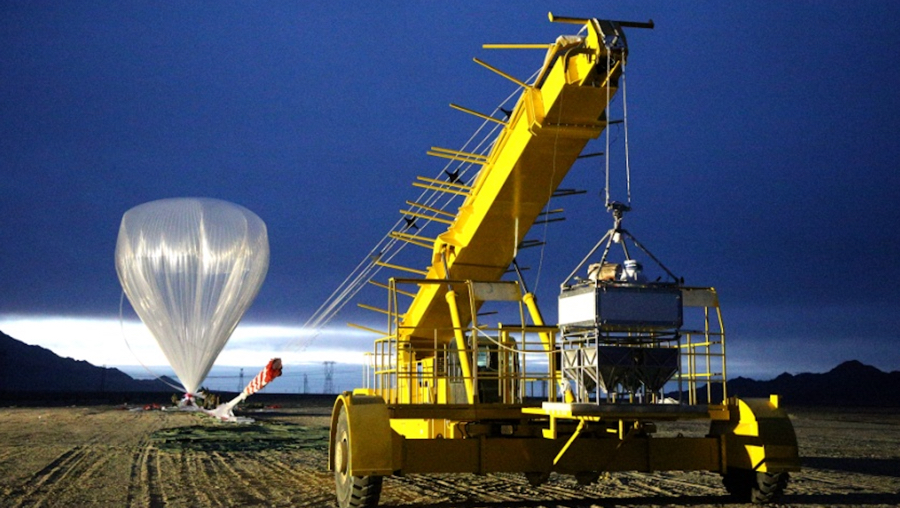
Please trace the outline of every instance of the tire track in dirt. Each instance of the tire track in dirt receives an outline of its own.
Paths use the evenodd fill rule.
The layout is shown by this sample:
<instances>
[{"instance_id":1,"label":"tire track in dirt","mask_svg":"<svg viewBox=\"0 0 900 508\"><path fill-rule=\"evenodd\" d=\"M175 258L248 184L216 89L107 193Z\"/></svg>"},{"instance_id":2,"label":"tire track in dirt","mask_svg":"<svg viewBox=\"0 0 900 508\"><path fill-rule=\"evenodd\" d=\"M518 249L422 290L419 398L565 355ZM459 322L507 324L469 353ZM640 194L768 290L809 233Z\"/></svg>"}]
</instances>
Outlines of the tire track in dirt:
<instances>
[{"instance_id":1,"label":"tire track in dirt","mask_svg":"<svg viewBox=\"0 0 900 508\"><path fill-rule=\"evenodd\" d=\"M146 459L147 445L139 448L133 452L130 466L127 493L125 506L129 507L136 506L144 506L148 504L143 502L137 505L137 499L142 497L141 501L144 501L142 493L142 486L147 484L141 480L142 470L142 464Z\"/></svg>"},{"instance_id":2,"label":"tire track in dirt","mask_svg":"<svg viewBox=\"0 0 900 508\"><path fill-rule=\"evenodd\" d=\"M188 492L192 492L197 502L195 506L205 506L216 507L224 505L217 494L218 486L210 477L215 478L215 468L206 461L201 454L186 450L182 452L182 480L187 479L191 486Z\"/></svg>"},{"instance_id":3,"label":"tire track in dirt","mask_svg":"<svg viewBox=\"0 0 900 508\"><path fill-rule=\"evenodd\" d=\"M143 445L134 452L129 477L128 491L125 506L134 507L162 508L167 504L160 488L159 469L159 462L156 449L145 440L143 440Z\"/></svg>"},{"instance_id":4,"label":"tire track in dirt","mask_svg":"<svg viewBox=\"0 0 900 508\"><path fill-rule=\"evenodd\" d=\"M177 506L199 506L197 493L193 483L184 451L174 452L168 452L155 448L159 488L166 505L173 504Z\"/></svg>"},{"instance_id":5,"label":"tire track in dirt","mask_svg":"<svg viewBox=\"0 0 900 508\"><path fill-rule=\"evenodd\" d=\"M148 454L146 473L149 482L159 493L158 498L164 507L170 504L180 506L210 506L207 493L199 488L196 483L194 474L185 451L169 452L150 447Z\"/></svg>"},{"instance_id":6,"label":"tire track in dirt","mask_svg":"<svg viewBox=\"0 0 900 508\"><path fill-rule=\"evenodd\" d=\"M166 505L166 500L161 487L160 460L157 449L151 445L146 446L147 453L142 468L141 477L145 479L144 484L147 492L148 504L149 508L160 508Z\"/></svg>"},{"instance_id":7,"label":"tire track in dirt","mask_svg":"<svg viewBox=\"0 0 900 508\"><path fill-rule=\"evenodd\" d=\"M504 479L529 498L540 496L549 500L565 500L582 499L586 494L593 495L593 490L603 489L604 482L591 484L591 486L581 486L556 473L552 473L546 482L536 487L532 486L523 474L507 473L503 475Z\"/></svg>"},{"instance_id":8,"label":"tire track in dirt","mask_svg":"<svg viewBox=\"0 0 900 508\"><path fill-rule=\"evenodd\" d=\"M557 474L551 474L547 481L538 486L532 486L524 475L519 473L502 473L502 474L489 475L503 480L505 488L515 492L519 500L537 499L560 500L570 500L583 498L589 489L589 487L578 485Z\"/></svg>"},{"instance_id":9,"label":"tire track in dirt","mask_svg":"<svg viewBox=\"0 0 900 508\"><path fill-rule=\"evenodd\" d=\"M847 487L851 486L845 476L839 476L823 472L813 472L805 470L801 473L796 475L792 478L793 480L808 481L843 487Z\"/></svg>"},{"instance_id":10,"label":"tire track in dirt","mask_svg":"<svg viewBox=\"0 0 900 508\"><path fill-rule=\"evenodd\" d=\"M523 496L521 492L514 488L515 483L511 483L508 479L508 475L490 474L483 477L475 476L480 480L479 487L475 489L479 500L492 500L510 502L519 501L531 498L533 494ZM460 484L455 482L449 482L459 489Z\"/></svg>"},{"instance_id":11,"label":"tire track in dirt","mask_svg":"<svg viewBox=\"0 0 900 508\"><path fill-rule=\"evenodd\" d=\"M714 487L710 485L686 480L682 478L675 478L661 474L627 472L620 475L629 479L627 483L629 490L645 497L650 492L665 497L692 496L705 496L726 495L725 487Z\"/></svg>"},{"instance_id":12,"label":"tire track in dirt","mask_svg":"<svg viewBox=\"0 0 900 508\"><path fill-rule=\"evenodd\" d=\"M265 457L261 466L262 470L260 474L265 480L270 489L277 487L282 491L280 498L292 506L304 507L323 506L331 506L335 501L334 485L332 473L325 471L318 465L320 461L303 460L298 468L278 458ZM302 486L302 492L299 492L298 486ZM308 465L311 463L317 464L314 466Z\"/></svg>"},{"instance_id":13,"label":"tire track in dirt","mask_svg":"<svg viewBox=\"0 0 900 508\"><path fill-rule=\"evenodd\" d=\"M549 506L568 506L572 503L580 507L594 498L598 500L621 497L621 483L614 479L605 478L599 482L587 486L578 484L570 477L552 474L548 481L537 487L532 486L523 475L516 473L497 473L484 476L472 475L449 476L431 475L411 475L407 477L386 477L383 499L386 504L467 504L492 503L511 504L524 503L528 504L545 503ZM626 491L640 497L646 497L646 492L633 489Z\"/></svg>"},{"instance_id":14,"label":"tire track in dirt","mask_svg":"<svg viewBox=\"0 0 900 508\"><path fill-rule=\"evenodd\" d=\"M32 475L18 490L23 491L14 493L21 496L13 506L14 508L18 508L22 506L39 506L41 497L37 497L37 493L43 485L53 481L60 476L68 464L78 459L80 446L76 446L65 451L57 457L46 466Z\"/></svg>"},{"instance_id":15,"label":"tire track in dirt","mask_svg":"<svg viewBox=\"0 0 900 508\"><path fill-rule=\"evenodd\" d=\"M194 468L197 479L202 485L201 489L206 492L212 506L225 506L232 503L239 506L259 503L263 500L251 496L240 486L226 480L228 474L226 469L214 457L212 453L192 453Z\"/></svg>"},{"instance_id":16,"label":"tire track in dirt","mask_svg":"<svg viewBox=\"0 0 900 508\"><path fill-rule=\"evenodd\" d=\"M24 492L13 507L30 506L38 507L61 497L63 493L72 490L79 490L90 486L91 480L96 470L110 460L110 454L104 451L95 454L92 446L75 446L61 454L49 464L31 476L21 488Z\"/></svg>"},{"instance_id":17,"label":"tire track in dirt","mask_svg":"<svg viewBox=\"0 0 900 508\"><path fill-rule=\"evenodd\" d=\"M0 462L10 461L15 459L15 458L24 454L27 450L23 449L19 450L8 449L6 450L0 450Z\"/></svg>"},{"instance_id":18,"label":"tire track in dirt","mask_svg":"<svg viewBox=\"0 0 900 508\"><path fill-rule=\"evenodd\" d=\"M633 472L627 473L636 483L653 488L657 488L664 492L668 492L673 491L679 494L694 495L698 495L721 494L726 492L721 482L721 477L717 475L709 478L709 482L703 481L699 478L693 475L676 473L642 473ZM693 482L690 478L696 478Z\"/></svg>"},{"instance_id":19,"label":"tire track in dirt","mask_svg":"<svg viewBox=\"0 0 900 508\"><path fill-rule=\"evenodd\" d=\"M242 469L243 474L237 470L233 464L237 462L234 456L225 457L220 452L214 451L209 456L208 467L210 471L216 470L211 476L218 479L229 492L228 499L238 505L266 504L269 500L265 492L266 487L254 474ZM233 481L227 481L226 477L230 477ZM261 457L256 460L265 460Z\"/></svg>"},{"instance_id":20,"label":"tire track in dirt","mask_svg":"<svg viewBox=\"0 0 900 508\"><path fill-rule=\"evenodd\" d=\"M860 474L852 474L819 470L805 469L791 476L791 481L799 484L806 481L835 486L840 487L849 491L858 491L863 490L873 492L880 492L895 493L900 492L900 479L894 478L892 481L884 478L874 478Z\"/></svg>"},{"instance_id":21,"label":"tire track in dirt","mask_svg":"<svg viewBox=\"0 0 900 508\"><path fill-rule=\"evenodd\" d=\"M285 462L279 459L267 460L265 466L278 472L279 476L291 477L296 481L304 481L311 480L315 483L325 478L330 482L332 477L331 473L325 470L325 468L318 465L310 465L311 461L305 460L298 461L299 468Z\"/></svg>"},{"instance_id":22,"label":"tire track in dirt","mask_svg":"<svg viewBox=\"0 0 900 508\"><path fill-rule=\"evenodd\" d=\"M476 501L515 502L533 500L536 492L530 489L523 492L519 483L510 482L506 476L492 474L487 476L467 475L462 476L426 475L413 475L401 477L386 477L384 487L383 496L392 502L415 503L429 502L460 503Z\"/></svg>"},{"instance_id":23,"label":"tire track in dirt","mask_svg":"<svg viewBox=\"0 0 900 508\"><path fill-rule=\"evenodd\" d=\"M410 475L408 476L394 476L385 478L382 494L382 499L393 501L394 497L399 497L405 501L415 503L426 502L433 503L462 502L470 499L465 490L438 476L426 475ZM460 477L457 483L466 483Z\"/></svg>"},{"instance_id":24,"label":"tire track in dirt","mask_svg":"<svg viewBox=\"0 0 900 508\"><path fill-rule=\"evenodd\" d=\"M542 502L564 505L568 502L582 503L589 499L637 498L660 497L662 503L667 498L684 496L705 497L726 496L725 490L714 482L717 478L682 478L680 472L670 475L663 473L617 473L603 476L589 485L580 485L570 477L553 474L543 485L533 487L523 475L512 473L489 474L485 476L469 475L462 476L418 475L386 478L383 496L384 502L393 504L507 502Z\"/></svg>"},{"instance_id":25,"label":"tire track in dirt","mask_svg":"<svg viewBox=\"0 0 900 508\"><path fill-rule=\"evenodd\" d=\"M299 469L283 462L282 460L270 460L265 462L264 466L267 468L275 471L278 477L288 477L298 481L305 481L316 475L316 473L322 474L319 470L305 466Z\"/></svg>"},{"instance_id":26,"label":"tire track in dirt","mask_svg":"<svg viewBox=\"0 0 900 508\"><path fill-rule=\"evenodd\" d=\"M559 506L566 506L564 502L574 502L580 505L591 500L603 500L634 497L646 497L646 491L628 485L630 480L625 481L616 473L601 473L596 480L586 485L579 484L572 476L553 474L547 482L537 487L537 491L550 503L563 503Z\"/></svg>"},{"instance_id":27,"label":"tire track in dirt","mask_svg":"<svg viewBox=\"0 0 900 508\"><path fill-rule=\"evenodd\" d=\"M524 478L520 479L515 474L491 474L484 476L469 475L459 476L425 475L414 475L399 477L389 477L385 478L384 498L392 503L405 504L434 503L509 502L514 502L537 499L542 494L552 496L562 494L564 491L552 488L545 492L530 486ZM572 498L572 492L564 492L566 498Z\"/></svg>"}]
</instances>

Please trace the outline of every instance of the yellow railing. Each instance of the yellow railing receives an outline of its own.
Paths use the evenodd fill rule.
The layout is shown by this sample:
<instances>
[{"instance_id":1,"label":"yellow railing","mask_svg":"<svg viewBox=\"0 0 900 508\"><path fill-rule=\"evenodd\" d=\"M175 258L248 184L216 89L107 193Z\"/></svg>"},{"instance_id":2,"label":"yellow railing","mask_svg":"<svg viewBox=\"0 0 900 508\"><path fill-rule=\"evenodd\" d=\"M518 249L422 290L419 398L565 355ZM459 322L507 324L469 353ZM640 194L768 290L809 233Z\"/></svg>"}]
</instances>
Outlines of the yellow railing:
<instances>
[{"instance_id":1,"label":"yellow railing","mask_svg":"<svg viewBox=\"0 0 900 508\"><path fill-rule=\"evenodd\" d=\"M374 350L369 356L365 387L391 404L474 404L479 403L524 404L537 386L544 400L556 401L563 370L569 369L567 376L582 380L575 383L575 401L658 403L677 390L679 402L691 404L718 403L726 398L725 340L724 327L716 293L712 288L684 288L684 325L676 330L585 329L584 335L570 334L563 340L558 340L556 326L498 324L492 327L479 323L479 310L485 302L506 302L511 305L500 316L521 323L529 315L524 308L530 294L521 295L516 282L480 282L425 279L391 279L389 283L388 334L376 340ZM648 347L647 355L662 353L666 363L672 360L665 350L676 350L677 365L673 364L669 380L647 382L653 389L630 386L636 382L629 375L613 381L608 393L602 399L597 385L590 394L582 393L587 372L557 363L574 354L599 354L608 345L639 352ZM430 329L424 335L422 325L404 325L398 297L400 284L437 285L448 295L449 321L467 324ZM595 357L590 366L599 373L600 361ZM654 365L648 363L641 372L653 374Z\"/></svg>"},{"instance_id":2,"label":"yellow railing","mask_svg":"<svg viewBox=\"0 0 900 508\"><path fill-rule=\"evenodd\" d=\"M695 331L683 331L680 345L682 362L680 372L677 379L684 390L689 404L698 404L704 402L712 404L724 401L727 397L724 323L719 306L703 308L703 328ZM705 392L705 401L699 396Z\"/></svg>"},{"instance_id":3,"label":"yellow railing","mask_svg":"<svg viewBox=\"0 0 900 508\"><path fill-rule=\"evenodd\" d=\"M496 327L467 327L463 329L469 346L462 350L455 347L455 343L440 343L438 337L453 335L454 329L435 330L433 344L427 347L419 343L413 348L410 343L398 340L396 335L375 340L375 351L369 355L367 371L366 388L385 399L388 404L455 404L469 403L464 388L467 380L475 387L475 401L481 403L522 404L533 394L535 383L541 387L540 392L550 400L556 400L556 382L558 375L553 353L548 355L540 334L555 333L555 327L500 325ZM464 375L460 366L459 356L465 356L473 367L469 376Z\"/></svg>"}]
</instances>

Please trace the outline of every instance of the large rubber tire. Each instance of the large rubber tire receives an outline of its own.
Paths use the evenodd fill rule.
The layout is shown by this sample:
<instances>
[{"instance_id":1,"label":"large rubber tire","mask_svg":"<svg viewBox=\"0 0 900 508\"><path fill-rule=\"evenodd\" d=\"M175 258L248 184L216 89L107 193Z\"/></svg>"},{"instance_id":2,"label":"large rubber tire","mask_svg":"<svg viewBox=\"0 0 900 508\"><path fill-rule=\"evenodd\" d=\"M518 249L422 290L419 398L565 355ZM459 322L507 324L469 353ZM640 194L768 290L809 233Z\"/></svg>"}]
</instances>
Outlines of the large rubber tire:
<instances>
[{"instance_id":1,"label":"large rubber tire","mask_svg":"<svg viewBox=\"0 0 900 508\"><path fill-rule=\"evenodd\" d=\"M349 427L346 407L341 407L336 428L335 445L333 449L334 457L334 470L337 500L340 508L372 508L378 505L382 486L383 476L349 476L348 471L351 460L349 441Z\"/></svg>"},{"instance_id":2,"label":"large rubber tire","mask_svg":"<svg viewBox=\"0 0 900 508\"><path fill-rule=\"evenodd\" d=\"M782 494L787 485L789 478L788 473L766 473L740 469L730 469L723 477L723 483L727 491L737 500L741 502L750 502L756 504L765 504L775 502Z\"/></svg>"}]
</instances>

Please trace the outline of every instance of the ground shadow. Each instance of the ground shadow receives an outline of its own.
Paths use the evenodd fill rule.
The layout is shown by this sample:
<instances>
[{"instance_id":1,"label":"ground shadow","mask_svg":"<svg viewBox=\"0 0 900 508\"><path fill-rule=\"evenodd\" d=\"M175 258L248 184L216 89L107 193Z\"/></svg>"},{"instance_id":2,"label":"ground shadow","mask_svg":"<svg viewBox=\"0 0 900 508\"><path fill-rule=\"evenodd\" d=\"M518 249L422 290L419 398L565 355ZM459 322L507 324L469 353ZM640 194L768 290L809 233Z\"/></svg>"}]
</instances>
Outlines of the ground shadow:
<instances>
[{"instance_id":1,"label":"ground shadow","mask_svg":"<svg viewBox=\"0 0 900 508\"><path fill-rule=\"evenodd\" d=\"M896 506L900 505L900 493L877 493L856 492L852 493L812 494L786 494L780 499L779 503L791 505L856 505L860 506L873 505L881 505Z\"/></svg>"},{"instance_id":2,"label":"ground shadow","mask_svg":"<svg viewBox=\"0 0 900 508\"><path fill-rule=\"evenodd\" d=\"M815 457L803 457L802 462L803 466L815 469L823 469L854 473L895 477L900 477L900 459L855 458Z\"/></svg>"},{"instance_id":3,"label":"ground shadow","mask_svg":"<svg viewBox=\"0 0 900 508\"><path fill-rule=\"evenodd\" d=\"M446 501L432 504L403 505L421 508L534 508L550 506L558 508L587 508L599 506L631 506L668 505L691 506L729 503L732 499L724 494L720 496L648 496L605 498L588 497L572 499L551 499L491 502L487 501L465 500ZM381 506L391 506L387 502Z\"/></svg>"},{"instance_id":4,"label":"ground shadow","mask_svg":"<svg viewBox=\"0 0 900 508\"><path fill-rule=\"evenodd\" d=\"M460 500L426 504L404 505L422 508L533 508L552 506L559 508L583 508L598 507L664 505L686 506L719 505L747 506L748 504L737 502L728 495L703 495L701 496L649 496L602 498L587 497L574 499L556 500L533 500L488 502L472 500ZM856 493L821 494L785 494L777 503L789 505L855 505L859 506L876 505L900 505L900 493L872 493L858 492ZM391 506L388 502L382 506Z\"/></svg>"}]
</instances>

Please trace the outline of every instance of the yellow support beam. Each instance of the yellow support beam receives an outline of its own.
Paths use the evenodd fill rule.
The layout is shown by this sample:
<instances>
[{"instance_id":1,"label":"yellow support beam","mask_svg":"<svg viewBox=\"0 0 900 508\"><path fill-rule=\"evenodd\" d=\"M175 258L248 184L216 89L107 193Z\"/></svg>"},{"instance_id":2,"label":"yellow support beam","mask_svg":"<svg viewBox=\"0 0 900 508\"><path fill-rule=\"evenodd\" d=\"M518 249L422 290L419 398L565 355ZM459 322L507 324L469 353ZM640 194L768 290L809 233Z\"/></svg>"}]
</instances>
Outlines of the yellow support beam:
<instances>
[{"instance_id":1,"label":"yellow support beam","mask_svg":"<svg viewBox=\"0 0 900 508\"><path fill-rule=\"evenodd\" d=\"M580 434L586 424L585 420L581 419L578 424L575 430L571 436L564 445L553 460L553 464L556 465L575 440Z\"/></svg>"},{"instance_id":2,"label":"yellow support beam","mask_svg":"<svg viewBox=\"0 0 900 508\"><path fill-rule=\"evenodd\" d=\"M428 190L443 192L458 195L465 196L469 196L469 191L459 190L453 188L443 187L415 182L413 182L413 186L418 188L422 188Z\"/></svg>"},{"instance_id":3,"label":"yellow support beam","mask_svg":"<svg viewBox=\"0 0 900 508\"><path fill-rule=\"evenodd\" d=\"M466 340L464 335L456 297L456 293L452 288L446 292L445 298L449 308L449 312L454 330L455 341L468 404L475 404L475 394L472 373Z\"/></svg>"},{"instance_id":4,"label":"yellow support beam","mask_svg":"<svg viewBox=\"0 0 900 508\"><path fill-rule=\"evenodd\" d=\"M462 155L462 152L458 153L454 153L447 151L426 151L427 155L446 159L468 163L483 165L489 162L485 159L480 159L467 157L466 155Z\"/></svg>"},{"instance_id":5,"label":"yellow support beam","mask_svg":"<svg viewBox=\"0 0 900 508\"><path fill-rule=\"evenodd\" d=\"M434 239L425 237L420 237L400 232L390 232L389 237L397 239L421 247L428 249L433 249Z\"/></svg>"},{"instance_id":6,"label":"yellow support beam","mask_svg":"<svg viewBox=\"0 0 900 508\"><path fill-rule=\"evenodd\" d=\"M417 180L431 184L436 185L446 186L463 190L470 191L474 188L465 184L435 179L426 177L418 176Z\"/></svg>"},{"instance_id":7,"label":"yellow support beam","mask_svg":"<svg viewBox=\"0 0 900 508\"><path fill-rule=\"evenodd\" d=\"M414 217L422 218L428 220L450 225L455 221L446 219L434 216L423 214L419 212L415 212L411 210L400 210L400 214L401 213L405 215L410 215Z\"/></svg>"},{"instance_id":8,"label":"yellow support beam","mask_svg":"<svg viewBox=\"0 0 900 508\"><path fill-rule=\"evenodd\" d=\"M466 152L439 147L431 146L431 151L443 153L448 154L457 155L461 157L474 159L484 161L486 162L488 160L488 156L480 154L470 152Z\"/></svg>"},{"instance_id":9,"label":"yellow support beam","mask_svg":"<svg viewBox=\"0 0 900 508\"><path fill-rule=\"evenodd\" d=\"M487 43L482 45L482 49L542 49L546 50L553 46L553 44L543 43Z\"/></svg>"},{"instance_id":10,"label":"yellow support beam","mask_svg":"<svg viewBox=\"0 0 900 508\"><path fill-rule=\"evenodd\" d=\"M496 68L477 58L472 59L480 65L515 83L524 88L530 87L524 82Z\"/></svg>"},{"instance_id":11,"label":"yellow support beam","mask_svg":"<svg viewBox=\"0 0 900 508\"><path fill-rule=\"evenodd\" d=\"M447 216L452 218L456 218L456 214L452 213L425 205L415 202L406 200L406 204L410 206L419 208L438 214Z\"/></svg>"},{"instance_id":12,"label":"yellow support beam","mask_svg":"<svg viewBox=\"0 0 900 508\"><path fill-rule=\"evenodd\" d=\"M553 351L556 351L556 339L554 334L550 332L539 332L539 336L542 346L547 353L548 365L549 369L548 373L553 383L559 383L561 377L556 364L556 356ZM533 293L529 292L522 296L522 300L526 307L533 322L537 326L545 326L545 323ZM549 401L556 401L556 390L554 389L549 391Z\"/></svg>"},{"instance_id":13,"label":"yellow support beam","mask_svg":"<svg viewBox=\"0 0 900 508\"><path fill-rule=\"evenodd\" d=\"M427 276L427 271L415 269L387 263L379 261L374 262L375 265L395 269L408 272L417 274L423 276Z\"/></svg>"},{"instance_id":14,"label":"yellow support beam","mask_svg":"<svg viewBox=\"0 0 900 508\"><path fill-rule=\"evenodd\" d=\"M353 323L346 323L349 327L369 332L381 335L382 336L387 336L386 332Z\"/></svg>"},{"instance_id":15,"label":"yellow support beam","mask_svg":"<svg viewBox=\"0 0 900 508\"><path fill-rule=\"evenodd\" d=\"M357 303L358 307L368 310L369 310L384 314L389 315L392 313L387 310L383 309L369 305L361 303ZM383 334L386 335L388 334Z\"/></svg>"},{"instance_id":16,"label":"yellow support beam","mask_svg":"<svg viewBox=\"0 0 900 508\"><path fill-rule=\"evenodd\" d=\"M392 288L386 284L381 283L373 280L370 280L367 282L378 287L390 290ZM399 294L410 297L415 297L415 293L410 292L402 290L395 288L394 291Z\"/></svg>"},{"instance_id":17,"label":"yellow support beam","mask_svg":"<svg viewBox=\"0 0 900 508\"><path fill-rule=\"evenodd\" d=\"M591 22L591 19L587 18L581 18L561 16L555 16L552 12L548 12L548 17L550 22L564 23L571 24L577 24L582 25Z\"/></svg>"},{"instance_id":18,"label":"yellow support beam","mask_svg":"<svg viewBox=\"0 0 900 508\"><path fill-rule=\"evenodd\" d=\"M616 61L616 62L610 70L602 84L600 86L601 88L606 87L610 80L614 74L618 69L620 65L620 61Z\"/></svg>"},{"instance_id":19,"label":"yellow support beam","mask_svg":"<svg viewBox=\"0 0 900 508\"><path fill-rule=\"evenodd\" d=\"M493 117L458 105L451 102L450 107L459 111L461 111L485 120L493 122L499 124L503 126L507 126L508 122Z\"/></svg>"}]
</instances>

